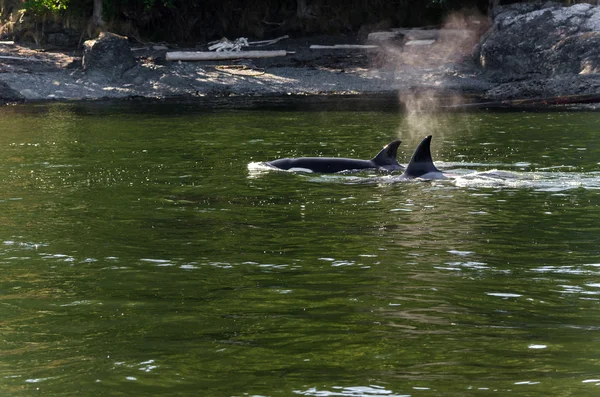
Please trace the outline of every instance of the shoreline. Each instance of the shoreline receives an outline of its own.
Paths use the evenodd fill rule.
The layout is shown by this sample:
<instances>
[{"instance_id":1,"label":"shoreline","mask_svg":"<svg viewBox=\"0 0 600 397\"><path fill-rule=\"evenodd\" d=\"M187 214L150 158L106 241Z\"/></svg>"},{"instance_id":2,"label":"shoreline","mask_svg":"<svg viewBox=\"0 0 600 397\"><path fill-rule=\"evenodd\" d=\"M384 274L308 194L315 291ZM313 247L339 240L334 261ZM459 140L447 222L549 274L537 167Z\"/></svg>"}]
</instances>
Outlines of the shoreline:
<instances>
[{"instance_id":1,"label":"shoreline","mask_svg":"<svg viewBox=\"0 0 600 397\"><path fill-rule=\"evenodd\" d=\"M288 55L276 58L224 61L166 61L166 47L147 46L143 48L133 48L131 52L135 58L135 65L116 79L108 73L84 71L81 51L46 52L18 45L0 45L0 98L7 102L23 102L93 100L145 98L153 100L211 98L241 96L247 97L328 96L380 96L421 95L425 92L439 96L480 95L490 88L489 83L477 76L478 71L464 59L471 55L467 52L455 54L454 59L430 59L433 48L427 48L425 54L410 54L399 46L382 46L376 50L352 49L310 49L311 44L358 44L358 38L351 36L331 37L327 36L284 40L268 47L269 50L285 50Z\"/></svg>"},{"instance_id":2,"label":"shoreline","mask_svg":"<svg viewBox=\"0 0 600 397\"><path fill-rule=\"evenodd\" d=\"M165 106L172 110L175 105L184 112L190 111L237 110L260 109L264 110L317 112L332 111L368 111L412 113L400 100L397 93L389 93L376 93L297 95L278 94L262 95L244 95L192 97L186 96L173 96L165 98L131 97L87 99L47 99L0 103L0 107L41 106L52 104L81 107L87 109L92 109L96 106L104 107L114 107L116 113L126 108L128 112L135 111L136 107L145 112L149 110L159 111L161 106ZM447 105L441 103L433 109L426 111L421 111L420 114L451 113L492 112L595 112L600 111L600 104L594 103L553 104L541 105L537 103L532 105L526 104L516 104L510 103L496 102L476 102Z\"/></svg>"},{"instance_id":3,"label":"shoreline","mask_svg":"<svg viewBox=\"0 0 600 397\"><path fill-rule=\"evenodd\" d=\"M194 102L219 107L228 102L243 103L272 101L280 106L286 101L298 103L301 98L304 102L323 103L328 99L314 100L310 98L344 98L347 104L357 97L367 101L377 98L382 106L389 101L397 109L407 108L421 112L487 109L512 110L566 108L600 110L599 104L582 104L586 98L575 98L571 101L549 101L543 97L527 96L527 79L500 84L492 82L473 61L470 47L455 48L450 56L436 57L437 47L427 47L401 51L392 45L383 45L376 50L336 49L309 49L312 43L334 43L351 44L359 42L356 37L318 37L285 40L268 48L289 52L283 57L251 60L183 62L165 60L166 49L156 50L151 46L132 51L137 62L118 79L106 74L89 72L83 69L81 51L65 51L47 52L18 45L0 45L0 103L23 103L132 100Z\"/></svg>"}]
</instances>

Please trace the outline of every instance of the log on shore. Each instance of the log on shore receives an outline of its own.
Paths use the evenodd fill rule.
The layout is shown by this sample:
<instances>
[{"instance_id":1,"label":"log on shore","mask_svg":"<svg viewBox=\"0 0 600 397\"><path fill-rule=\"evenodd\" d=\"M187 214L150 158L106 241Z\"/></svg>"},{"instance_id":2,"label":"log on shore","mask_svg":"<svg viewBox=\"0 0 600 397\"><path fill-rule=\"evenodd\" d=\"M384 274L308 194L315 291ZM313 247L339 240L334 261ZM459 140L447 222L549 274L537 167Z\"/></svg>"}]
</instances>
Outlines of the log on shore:
<instances>
[{"instance_id":1,"label":"log on shore","mask_svg":"<svg viewBox=\"0 0 600 397\"><path fill-rule=\"evenodd\" d=\"M225 52L185 52L179 51L166 53L166 59L170 61L207 61L224 60L247 59L266 58L273 57L286 56L288 51L282 50L274 50L272 51L247 51Z\"/></svg>"},{"instance_id":2,"label":"log on shore","mask_svg":"<svg viewBox=\"0 0 600 397\"><path fill-rule=\"evenodd\" d=\"M249 42L247 43L251 46L253 45L260 46L265 46L277 43L278 42L285 39L287 39L290 37L287 35L283 35L285 36L278 37L274 39L270 40L265 40L259 41Z\"/></svg>"},{"instance_id":3,"label":"log on shore","mask_svg":"<svg viewBox=\"0 0 600 397\"><path fill-rule=\"evenodd\" d=\"M376 49L380 47L376 45L367 45L347 44L337 44L332 46L330 45L312 45L308 48L313 49Z\"/></svg>"},{"instance_id":4,"label":"log on shore","mask_svg":"<svg viewBox=\"0 0 600 397\"><path fill-rule=\"evenodd\" d=\"M405 46L420 46L431 45L436 41L432 39L430 40L410 40L405 43Z\"/></svg>"}]
</instances>

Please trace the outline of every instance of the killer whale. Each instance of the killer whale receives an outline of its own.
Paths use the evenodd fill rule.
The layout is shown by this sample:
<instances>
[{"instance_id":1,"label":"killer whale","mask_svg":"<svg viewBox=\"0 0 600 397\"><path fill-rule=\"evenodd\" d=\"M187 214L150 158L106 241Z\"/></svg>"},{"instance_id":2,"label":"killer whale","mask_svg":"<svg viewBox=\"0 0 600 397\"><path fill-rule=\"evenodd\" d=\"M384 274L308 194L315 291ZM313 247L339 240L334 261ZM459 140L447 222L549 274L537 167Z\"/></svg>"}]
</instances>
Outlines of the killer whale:
<instances>
[{"instance_id":1,"label":"killer whale","mask_svg":"<svg viewBox=\"0 0 600 397\"><path fill-rule=\"evenodd\" d=\"M369 160L354 159L348 158L314 157L286 158L278 159L267 162L266 164L273 167L284 170L298 170L307 171L318 173L335 173L345 171L368 169L375 169L388 171L401 170L405 169L397 162L397 149L401 142L400 140L395 140L386 145L375 157Z\"/></svg>"},{"instance_id":2,"label":"killer whale","mask_svg":"<svg viewBox=\"0 0 600 397\"><path fill-rule=\"evenodd\" d=\"M441 171L437 169L433 163L431 155L430 147L432 136L430 135L421 141L413 153L411 159L404 172L400 177L402 179L415 179L417 178L430 180L447 178Z\"/></svg>"}]
</instances>

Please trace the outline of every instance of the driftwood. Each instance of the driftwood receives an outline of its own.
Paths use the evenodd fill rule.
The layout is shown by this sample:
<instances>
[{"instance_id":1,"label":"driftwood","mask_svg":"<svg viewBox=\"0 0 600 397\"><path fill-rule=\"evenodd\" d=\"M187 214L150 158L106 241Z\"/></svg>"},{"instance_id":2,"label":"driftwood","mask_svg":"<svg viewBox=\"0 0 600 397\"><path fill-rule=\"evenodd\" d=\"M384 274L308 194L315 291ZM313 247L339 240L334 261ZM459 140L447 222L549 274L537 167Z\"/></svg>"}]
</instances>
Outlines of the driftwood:
<instances>
[{"instance_id":1,"label":"driftwood","mask_svg":"<svg viewBox=\"0 0 600 397\"><path fill-rule=\"evenodd\" d=\"M213 44L209 45L208 50L211 51L223 52L224 51L228 52L233 51L240 51L244 47L250 46L246 37L239 37L235 41L231 41L226 38L220 40Z\"/></svg>"},{"instance_id":2,"label":"driftwood","mask_svg":"<svg viewBox=\"0 0 600 397\"><path fill-rule=\"evenodd\" d=\"M250 42L248 44L252 46L253 45L260 46L264 46L274 44L282 40L287 39L290 37L287 35L286 35L270 40L266 40Z\"/></svg>"},{"instance_id":3,"label":"driftwood","mask_svg":"<svg viewBox=\"0 0 600 397\"><path fill-rule=\"evenodd\" d=\"M0 41L0 45L13 45L16 43L13 41Z\"/></svg>"},{"instance_id":4,"label":"driftwood","mask_svg":"<svg viewBox=\"0 0 600 397\"><path fill-rule=\"evenodd\" d=\"M332 46L322 45L312 45L308 48L313 49L376 49L380 47L376 45L365 45L345 44L337 44Z\"/></svg>"},{"instance_id":5,"label":"driftwood","mask_svg":"<svg viewBox=\"0 0 600 397\"><path fill-rule=\"evenodd\" d=\"M479 102L449 106L445 108L452 109L479 109L494 108L498 109L523 108L528 108L543 107L555 105L581 104L592 103L600 103L600 94L585 94L583 95L572 95L543 98L521 99L484 102Z\"/></svg>"},{"instance_id":6,"label":"driftwood","mask_svg":"<svg viewBox=\"0 0 600 397\"><path fill-rule=\"evenodd\" d=\"M202 61L223 60L246 59L264 58L284 56L287 55L287 51L283 50L278 50L274 51L255 51L215 52L183 52L179 51L166 53L166 59L172 61Z\"/></svg>"},{"instance_id":7,"label":"driftwood","mask_svg":"<svg viewBox=\"0 0 600 397\"><path fill-rule=\"evenodd\" d=\"M406 46L419 46L430 45L434 43L436 41L432 39L429 40L411 40L406 42L405 45Z\"/></svg>"},{"instance_id":8,"label":"driftwood","mask_svg":"<svg viewBox=\"0 0 600 397\"><path fill-rule=\"evenodd\" d=\"M282 40L289 38L288 34L274 39L258 41L249 42L247 38L241 37L233 41L231 41L226 38L225 37L219 40L213 41L208 43L209 47L207 48L211 51L215 50L220 52L221 51L240 51L242 47L253 46L265 46L269 45L274 44Z\"/></svg>"}]
</instances>

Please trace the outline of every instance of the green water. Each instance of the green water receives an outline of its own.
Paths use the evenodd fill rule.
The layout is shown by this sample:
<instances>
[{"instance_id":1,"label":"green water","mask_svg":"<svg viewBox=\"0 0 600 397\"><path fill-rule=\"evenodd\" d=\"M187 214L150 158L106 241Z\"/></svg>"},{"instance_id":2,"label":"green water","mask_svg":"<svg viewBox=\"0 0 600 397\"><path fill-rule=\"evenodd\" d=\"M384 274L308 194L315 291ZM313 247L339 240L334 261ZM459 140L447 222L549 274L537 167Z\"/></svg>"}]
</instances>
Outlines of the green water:
<instances>
[{"instance_id":1,"label":"green water","mask_svg":"<svg viewBox=\"0 0 600 397\"><path fill-rule=\"evenodd\" d=\"M408 117L394 111L327 109L207 109L199 105L118 104L34 105L0 108L0 396L477 396L484 395L553 396L598 396L600 387L600 113L479 113ZM437 182L406 182L374 173L329 176L249 171L248 164L285 156L316 155L368 158L400 134L403 140L398 158L404 164L424 134L433 133L433 156L440 168L459 177Z\"/></svg>"}]
</instances>

